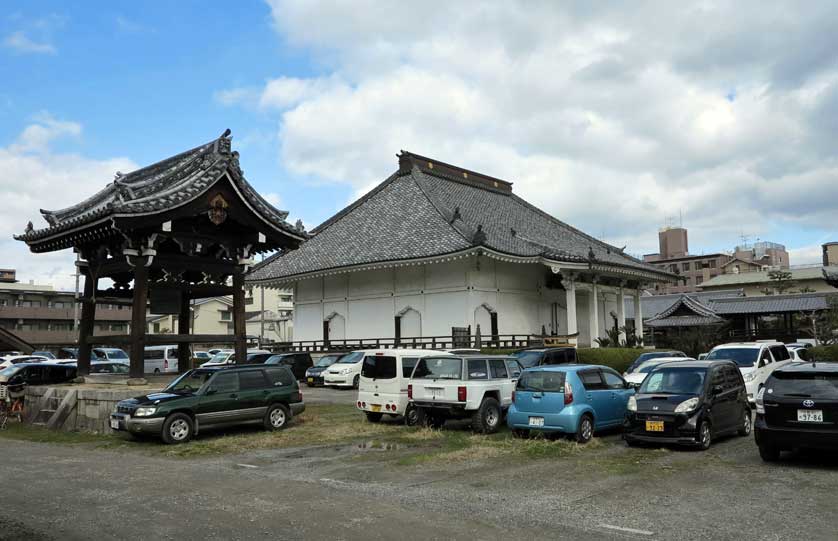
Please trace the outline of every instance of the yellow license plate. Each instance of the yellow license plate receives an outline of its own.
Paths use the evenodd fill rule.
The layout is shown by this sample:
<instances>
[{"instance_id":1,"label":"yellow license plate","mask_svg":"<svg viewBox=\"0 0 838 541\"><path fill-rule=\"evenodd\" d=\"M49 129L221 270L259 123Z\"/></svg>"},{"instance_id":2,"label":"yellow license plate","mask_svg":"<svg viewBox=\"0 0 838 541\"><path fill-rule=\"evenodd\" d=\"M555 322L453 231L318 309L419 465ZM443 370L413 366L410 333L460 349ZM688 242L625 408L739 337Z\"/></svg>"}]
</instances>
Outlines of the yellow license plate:
<instances>
[{"instance_id":1,"label":"yellow license plate","mask_svg":"<svg viewBox=\"0 0 838 541\"><path fill-rule=\"evenodd\" d=\"M381 408L381 405L371 405L371 410L374 412L380 412Z\"/></svg>"},{"instance_id":2,"label":"yellow license plate","mask_svg":"<svg viewBox=\"0 0 838 541\"><path fill-rule=\"evenodd\" d=\"M310 378L307 378L308 383L312 383L314 382L314 378L312 377L308 377Z\"/></svg>"},{"instance_id":3,"label":"yellow license plate","mask_svg":"<svg viewBox=\"0 0 838 541\"><path fill-rule=\"evenodd\" d=\"M646 421L646 432L664 432L664 421Z\"/></svg>"}]
</instances>

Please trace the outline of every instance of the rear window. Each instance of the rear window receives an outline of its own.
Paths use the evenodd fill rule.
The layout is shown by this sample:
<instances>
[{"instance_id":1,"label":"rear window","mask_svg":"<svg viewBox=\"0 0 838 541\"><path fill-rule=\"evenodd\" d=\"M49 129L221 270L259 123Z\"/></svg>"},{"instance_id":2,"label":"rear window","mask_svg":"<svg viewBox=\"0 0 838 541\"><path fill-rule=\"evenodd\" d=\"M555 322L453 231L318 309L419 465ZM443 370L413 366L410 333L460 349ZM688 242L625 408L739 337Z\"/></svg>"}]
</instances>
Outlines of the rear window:
<instances>
[{"instance_id":1,"label":"rear window","mask_svg":"<svg viewBox=\"0 0 838 541\"><path fill-rule=\"evenodd\" d=\"M418 361L418 357L402 357L402 369L403 377L406 378L410 377Z\"/></svg>"},{"instance_id":2,"label":"rear window","mask_svg":"<svg viewBox=\"0 0 838 541\"><path fill-rule=\"evenodd\" d=\"M565 376L565 372L543 371L526 371L522 373L517 385L517 389L522 391L545 392L564 392Z\"/></svg>"},{"instance_id":3,"label":"rear window","mask_svg":"<svg viewBox=\"0 0 838 541\"><path fill-rule=\"evenodd\" d=\"M288 368L282 367L271 367L265 369L265 373L269 380L274 386L289 385L293 385L295 381L294 375Z\"/></svg>"},{"instance_id":4,"label":"rear window","mask_svg":"<svg viewBox=\"0 0 838 541\"><path fill-rule=\"evenodd\" d=\"M364 377L372 379L391 379L395 378L397 373L396 366L396 358L392 356L387 356L369 355L364 358L361 374Z\"/></svg>"},{"instance_id":5,"label":"rear window","mask_svg":"<svg viewBox=\"0 0 838 541\"><path fill-rule=\"evenodd\" d=\"M798 397L803 398L838 399L838 374L826 373L784 373L778 372L774 373L766 384L766 395Z\"/></svg>"},{"instance_id":6,"label":"rear window","mask_svg":"<svg viewBox=\"0 0 838 541\"><path fill-rule=\"evenodd\" d=\"M530 368L536 366L538 366L541 360L543 353L542 351L531 351L521 351L513 354L524 368Z\"/></svg>"},{"instance_id":7,"label":"rear window","mask_svg":"<svg viewBox=\"0 0 838 541\"><path fill-rule=\"evenodd\" d=\"M419 360L413 373L411 378L418 379L449 379L456 380L462 378L462 360L458 358L424 358Z\"/></svg>"}]
</instances>

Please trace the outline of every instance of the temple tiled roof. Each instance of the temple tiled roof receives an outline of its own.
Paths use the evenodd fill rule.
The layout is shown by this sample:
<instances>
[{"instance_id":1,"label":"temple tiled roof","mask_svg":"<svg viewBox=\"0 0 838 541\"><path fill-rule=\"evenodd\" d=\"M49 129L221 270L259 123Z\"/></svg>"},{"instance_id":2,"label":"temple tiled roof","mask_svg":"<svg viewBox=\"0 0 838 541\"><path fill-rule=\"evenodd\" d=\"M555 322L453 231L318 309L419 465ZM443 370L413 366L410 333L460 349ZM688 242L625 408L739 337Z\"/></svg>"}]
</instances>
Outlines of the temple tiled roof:
<instances>
[{"instance_id":1,"label":"temple tiled roof","mask_svg":"<svg viewBox=\"0 0 838 541\"><path fill-rule=\"evenodd\" d=\"M287 282L301 276L379 263L398 262L460 254L478 248L513 260L575 263L598 270L620 271L640 276L649 281L674 281L675 277L624 253L622 249L604 243L553 217L512 193L511 183L403 151L399 158L399 170L363 197L316 228L312 237L296 250L275 256L254 268L247 278L252 282Z\"/></svg>"},{"instance_id":2,"label":"temple tiled roof","mask_svg":"<svg viewBox=\"0 0 838 541\"><path fill-rule=\"evenodd\" d=\"M275 208L262 198L245 179L239 164L238 152L231 150L230 132L228 130L217 139L169 158L126 174L117 172L114 180L96 194L77 204L60 210L40 210L49 226L41 229L27 228L25 233L15 236L15 239L31 243L103 221L113 216L123 216L151 214L168 210L190 202L204 193L226 172L247 203L272 226L279 230L304 238L304 234L285 221L288 213Z\"/></svg>"}]
</instances>

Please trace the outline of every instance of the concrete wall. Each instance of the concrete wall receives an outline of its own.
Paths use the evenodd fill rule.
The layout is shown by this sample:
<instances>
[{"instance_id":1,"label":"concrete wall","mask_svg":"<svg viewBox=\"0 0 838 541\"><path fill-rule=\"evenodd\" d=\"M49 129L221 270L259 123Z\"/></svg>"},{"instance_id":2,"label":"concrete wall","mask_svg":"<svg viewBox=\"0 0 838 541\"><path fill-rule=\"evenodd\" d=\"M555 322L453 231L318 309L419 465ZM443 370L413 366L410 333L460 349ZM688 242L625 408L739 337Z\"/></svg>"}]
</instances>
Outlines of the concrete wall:
<instances>
[{"instance_id":1,"label":"concrete wall","mask_svg":"<svg viewBox=\"0 0 838 541\"><path fill-rule=\"evenodd\" d=\"M36 411L56 409L68 392L76 392L76 402L61 426L55 427L60 430L71 431L76 430L103 433L112 433L109 424L109 418L118 401L133 397L140 393L136 390L126 386L125 389L110 389L106 390L92 389L76 389L72 387L55 387L53 397L48 400L43 399L49 387L27 387L25 398L25 416L31 421L47 422L49 418L48 412L35 418Z\"/></svg>"}]
</instances>

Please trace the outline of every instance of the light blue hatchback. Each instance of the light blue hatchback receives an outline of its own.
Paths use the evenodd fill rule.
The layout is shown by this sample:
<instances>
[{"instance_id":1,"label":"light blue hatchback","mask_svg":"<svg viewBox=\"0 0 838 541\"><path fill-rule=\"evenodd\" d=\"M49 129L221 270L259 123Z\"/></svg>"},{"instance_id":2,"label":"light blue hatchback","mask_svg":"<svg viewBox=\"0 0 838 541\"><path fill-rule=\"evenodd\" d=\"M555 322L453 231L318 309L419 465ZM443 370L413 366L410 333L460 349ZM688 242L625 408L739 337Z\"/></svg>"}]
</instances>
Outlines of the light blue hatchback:
<instances>
[{"instance_id":1,"label":"light blue hatchback","mask_svg":"<svg viewBox=\"0 0 838 541\"><path fill-rule=\"evenodd\" d=\"M577 441L584 443L591 439L595 431L622 426L629 397L635 392L618 373L609 367L593 365L553 365L533 368L523 371L518 381L512 404L507 412L507 423L516 436L526 436L531 431L566 434L575 437Z\"/></svg>"}]
</instances>

